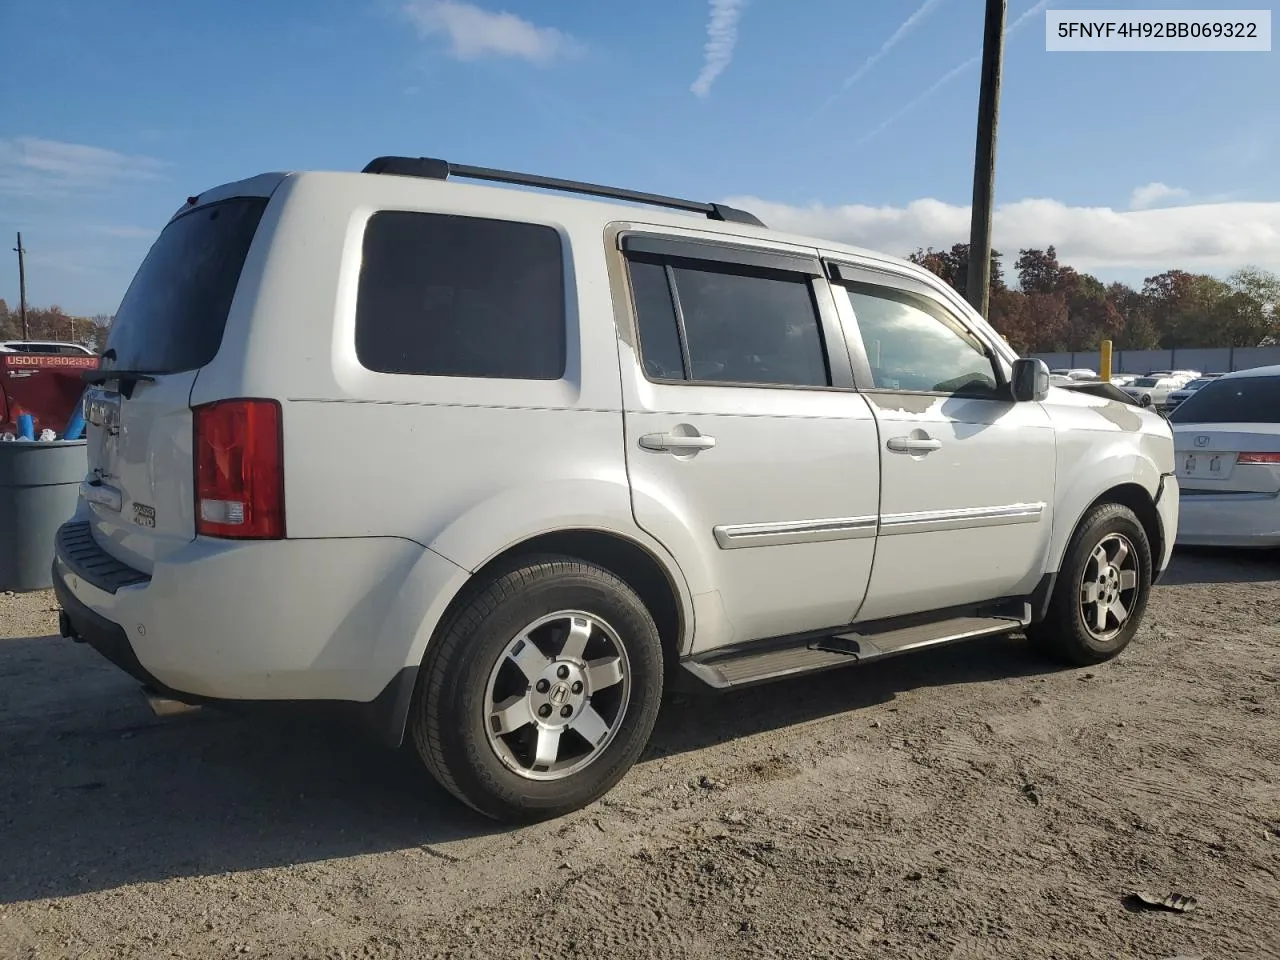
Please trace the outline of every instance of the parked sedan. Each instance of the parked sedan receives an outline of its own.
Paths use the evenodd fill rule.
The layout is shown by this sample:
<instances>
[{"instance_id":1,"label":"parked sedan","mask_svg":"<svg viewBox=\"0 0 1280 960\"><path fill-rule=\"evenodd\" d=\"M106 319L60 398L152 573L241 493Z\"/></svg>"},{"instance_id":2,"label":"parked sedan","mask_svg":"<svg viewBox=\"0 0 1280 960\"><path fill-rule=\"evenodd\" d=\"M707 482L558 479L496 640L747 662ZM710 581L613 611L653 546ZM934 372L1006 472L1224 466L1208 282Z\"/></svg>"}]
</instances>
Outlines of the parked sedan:
<instances>
[{"instance_id":1,"label":"parked sedan","mask_svg":"<svg viewBox=\"0 0 1280 960\"><path fill-rule=\"evenodd\" d=\"M1180 520L1176 539L1179 544L1252 547L1280 547L1280 365L1229 373L1200 388L1179 406L1170 418L1174 429L1176 471L1180 486Z\"/></svg>"},{"instance_id":2,"label":"parked sedan","mask_svg":"<svg viewBox=\"0 0 1280 960\"><path fill-rule=\"evenodd\" d=\"M1183 385L1183 381L1169 376L1149 376L1138 378L1128 385L1121 388L1143 407L1162 407L1166 402L1170 394Z\"/></svg>"},{"instance_id":3,"label":"parked sedan","mask_svg":"<svg viewBox=\"0 0 1280 960\"><path fill-rule=\"evenodd\" d=\"M1191 381L1184 386L1170 393L1166 402L1166 411L1171 412L1200 388L1212 382L1217 376L1204 376Z\"/></svg>"}]
</instances>

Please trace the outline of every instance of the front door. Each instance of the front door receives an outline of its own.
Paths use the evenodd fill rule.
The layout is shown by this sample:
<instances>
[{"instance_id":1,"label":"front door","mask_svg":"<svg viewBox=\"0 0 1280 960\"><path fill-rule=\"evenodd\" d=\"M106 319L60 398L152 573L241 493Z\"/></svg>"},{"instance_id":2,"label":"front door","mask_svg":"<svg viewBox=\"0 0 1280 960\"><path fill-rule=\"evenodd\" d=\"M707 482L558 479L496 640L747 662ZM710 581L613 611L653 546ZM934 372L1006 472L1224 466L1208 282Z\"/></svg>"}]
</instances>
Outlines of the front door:
<instances>
[{"instance_id":1,"label":"front door","mask_svg":"<svg viewBox=\"0 0 1280 960\"><path fill-rule=\"evenodd\" d=\"M864 349L870 377L864 391L879 425L881 480L878 544L869 589L857 620L864 621L1032 593L1042 573L1051 530L1056 468L1055 433L1041 404L1009 400L992 350L962 315L915 278L841 267L835 293L854 347Z\"/></svg>"},{"instance_id":2,"label":"front door","mask_svg":"<svg viewBox=\"0 0 1280 960\"><path fill-rule=\"evenodd\" d=\"M867 402L855 390L831 295L814 254L750 252L710 243L670 242L632 235L623 240L638 334L638 351L622 342L626 455L636 521L670 551L695 582L696 650L848 624L865 593L873 559L879 487L875 422Z\"/></svg>"}]
</instances>

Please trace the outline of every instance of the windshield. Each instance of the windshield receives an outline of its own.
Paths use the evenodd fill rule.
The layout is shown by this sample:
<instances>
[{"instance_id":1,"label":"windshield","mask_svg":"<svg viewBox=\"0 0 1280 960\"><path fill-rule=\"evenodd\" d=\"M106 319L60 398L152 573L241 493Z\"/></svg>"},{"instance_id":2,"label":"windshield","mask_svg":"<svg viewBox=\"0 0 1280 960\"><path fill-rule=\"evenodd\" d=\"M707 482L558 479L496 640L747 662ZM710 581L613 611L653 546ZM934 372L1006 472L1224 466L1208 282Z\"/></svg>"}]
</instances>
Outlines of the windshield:
<instances>
[{"instance_id":1,"label":"windshield","mask_svg":"<svg viewBox=\"0 0 1280 960\"><path fill-rule=\"evenodd\" d=\"M1280 423L1280 376L1256 376L1212 381L1198 390L1178 407L1170 416L1170 420L1177 423Z\"/></svg>"},{"instance_id":2,"label":"windshield","mask_svg":"<svg viewBox=\"0 0 1280 960\"><path fill-rule=\"evenodd\" d=\"M1139 387L1153 387L1157 385L1159 379L1150 377L1146 377L1144 378L1138 378L1133 381L1132 386Z\"/></svg>"},{"instance_id":3,"label":"windshield","mask_svg":"<svg viewBox=\"0 0 1280 960\"><path fill-rule=\"evenodd\" d=\"M214 203L179 216L164 229L141 264L115 316L106 346L115 352L111 362L115 369L170 373L202 368L214 358L220 345L230 307L249 248L268 200L261 197L242 197Z\"/></svg>"},{"instance_id":4,"label":"windshield","mask_svg":"<svg viewBox=\"0 0 1280 960\"><path fill-rule=\"evenodd\" d=\"M1213 378L1201 378L1192 381L1185 386L1184 389L1189 390L1197 390L1214 381Z\"/></svg>"}]
</instances>

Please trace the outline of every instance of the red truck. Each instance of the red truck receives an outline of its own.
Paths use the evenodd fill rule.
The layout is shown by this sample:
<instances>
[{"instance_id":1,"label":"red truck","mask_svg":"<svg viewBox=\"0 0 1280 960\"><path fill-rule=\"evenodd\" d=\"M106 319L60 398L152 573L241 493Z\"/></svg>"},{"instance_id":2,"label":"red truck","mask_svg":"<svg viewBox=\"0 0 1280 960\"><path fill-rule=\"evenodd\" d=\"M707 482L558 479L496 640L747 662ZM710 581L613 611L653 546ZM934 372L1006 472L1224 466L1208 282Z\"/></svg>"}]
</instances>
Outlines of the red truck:
<instances>
[{"instance_id":1,"label":"red truck","mask_svg":"<svg viewBox=\"0 0 1280 960\"><path fill-rule=\"evenodd\" d=\"M18 415L24 413L32 414L37 437L42 429L49 428L61 435L81 398L85 386L81 378L83 371L98 368L101 358L79 344L36 341L0 341L0 433L16 432Z\"/></svg>"}]
</instances>

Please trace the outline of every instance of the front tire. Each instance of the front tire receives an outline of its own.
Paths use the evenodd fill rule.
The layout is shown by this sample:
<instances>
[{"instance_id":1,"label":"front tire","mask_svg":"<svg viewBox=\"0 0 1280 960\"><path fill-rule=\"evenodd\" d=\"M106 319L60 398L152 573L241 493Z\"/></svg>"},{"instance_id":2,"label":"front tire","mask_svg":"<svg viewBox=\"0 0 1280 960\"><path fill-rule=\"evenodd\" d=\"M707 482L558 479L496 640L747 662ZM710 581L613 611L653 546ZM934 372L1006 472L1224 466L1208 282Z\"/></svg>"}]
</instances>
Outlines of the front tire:
<instances>
[{"instance_id":1,"label":"front tire","mask_svg":"<svg viewBox=\"0 0 1280 960\"><path fill-rule=\"evenodd\" d=\"M592 803L615 785L639 757L651 734L662 695L663 659L661 643L653 618L636 592L609 570L568 557L526 558L477 587L430 646L409 718L416 751L438 781L459 799L489 817L508 822L529 822L557 817Z\"/></svg>"},{"instance_id":2,"label":"front tire","mask_svg":"<svg viewBox=\"0 0 1280 960\"><path fill-rule=\"evenodd\" d=\"M1045 619L1027 629L1030 640L1052 657L1068 664L1082 666L1098 664L1116 657L1131 641L1141 623L1149 598L1152 579L1151 551L1146 531L1131 509L1115 502L1095 505L1082 520L1064 556Z\"/></svg>"}]
</instances>

